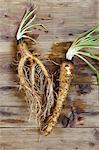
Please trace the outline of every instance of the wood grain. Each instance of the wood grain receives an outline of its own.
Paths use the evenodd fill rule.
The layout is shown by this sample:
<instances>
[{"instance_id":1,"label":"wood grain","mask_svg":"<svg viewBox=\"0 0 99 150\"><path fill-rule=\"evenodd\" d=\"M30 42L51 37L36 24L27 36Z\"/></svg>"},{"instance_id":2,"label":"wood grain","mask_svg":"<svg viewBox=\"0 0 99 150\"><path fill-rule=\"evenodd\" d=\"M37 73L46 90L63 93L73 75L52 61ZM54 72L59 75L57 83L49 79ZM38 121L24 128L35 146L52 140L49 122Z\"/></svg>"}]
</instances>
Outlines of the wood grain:
<instances>
[{"instance_id":1,"label":"wood grain","mask_svg":"<svg viewBox=\"0 0 99 150\"><path fill-rule=\"evenodd\" d=\"M24 127L22 128L27 127L36 127L38 126L35 120L31 121L28 120L29 116L28 110L27 107L16 107L12 106L14 107L0 107L0 127L4 128L7 127ZM97 127L98 129L99 125L99 104L98 106L94 105L94 106L87 105L85 111L79 115L79 116L83 118L83 123L78 121L77 122L75 125L76 129L78 127L83 128L81 127L86 128L90 128ZM57 125L59 128L64 127L62 123L60 121L58 125ZM89 109L90 106L91 112ZM65 110L64 111L65 113Z\"/></svg>"},{"instance_id":2,"label":"wood grain","mask_svg":"<svg viewBox=\"0 0 99 150\"><path fill-rule=\"evenodd\" d=\"M76 99L80 99L92 105L95 104L97 105L98 103L98 87L97 85L87 84L79 84L75 85L72 85L69 93L68 98L72 100L70 101L72 101ZM23 93L22 95L22 91L20 94L19 87L10 85L6 86L8 85L1 85L0 88L0 106L26 106L25 97Z\"/></svg>"},{"instance_id":3,"label":"wood grain","mask_svg":"<svg viewBox=\"0 0 99 150\"><path fill-rule=\"evenodd\" d=\"M62 150L60 149L67 150L98 150L99 146L98 144L99 136L99 129L95 129L89 128L91 129L85 128L79 128L65 129L55 129L53 133L47 137L40 136L35 128L3 128L1 131L1 135L3 135L3 136L0 140L0 142L1 150L7 149L8 150L18 149L19 150L34 150L38 149L45 150Z\"/></svg>"},{"instance_id":4,"label":"wood grain","mask_svg":"<svg viewBox=\"0 0 99 150\"><path fill-rule=\"evenodd\" d=\"M74 103L80 113L78 115L83 118L83 123L79 123L75 125L75 128L63 128L63 125L60 121L55 130L53 130L52 134L47 137L40 135L34 121L28 123L28 110L27 105L25 102L24 96L19 90L19 85L18 78L16 70L16 65L15 58L17 50L16 46L16 42L15 38L18 27L27 5L29 5L29 1L25 0L15 0L17 1L9 0L0 0L0 150L62 150L98 150L99 148L99 90L94 73L82 62L75 58L75 74L73 82L71 86L70 92L68 96L68 101ZM51 48L54 43L66 41L73 41L77 35L87 30L94 25L99 22L99 0L55 0L51 1L47 0L35 0L30 2L36 2L38 5L37 18L35 22L43 23L47 27L49 32L47 34L42 30L37 29L33 30L33 34L35 34L38 38L39 45L42 50L45 53L51 50ZM65 106L61 115L65 115L68 107ZM93 49L94 53L99 53L99 50L94 50ZM84 103L83 106L80 104ZM97 64L98 69L99 64ZM64 120L67 119L63 117ZM96 62L93 63L96 65Z\"/></svg>"}]
</instances>

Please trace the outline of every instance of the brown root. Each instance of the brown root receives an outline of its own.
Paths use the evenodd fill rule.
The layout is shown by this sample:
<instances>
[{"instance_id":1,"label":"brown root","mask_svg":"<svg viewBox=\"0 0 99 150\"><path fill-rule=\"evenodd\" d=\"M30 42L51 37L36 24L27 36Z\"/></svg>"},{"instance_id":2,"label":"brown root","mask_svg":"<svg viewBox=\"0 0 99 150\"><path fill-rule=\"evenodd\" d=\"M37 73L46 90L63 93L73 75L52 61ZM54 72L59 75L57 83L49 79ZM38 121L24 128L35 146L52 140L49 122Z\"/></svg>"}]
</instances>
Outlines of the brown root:
<instances>
[{"instance_id":1,"label":"brown root","mask_svg":"<svg viewBox=\"0 0 99 150\"><path fill-rule=\"evenodd\" d=\"M71 81L73 77L73 65L69 62L63 62L60 69L59 85L59 91L56 103L56 105L51 116L47 119L46 124L42 130L45 135L47 135L51 132L53 128L56 124L57 122L62 109L63 104L67 97Z\"/></svg>"}]
</instances>

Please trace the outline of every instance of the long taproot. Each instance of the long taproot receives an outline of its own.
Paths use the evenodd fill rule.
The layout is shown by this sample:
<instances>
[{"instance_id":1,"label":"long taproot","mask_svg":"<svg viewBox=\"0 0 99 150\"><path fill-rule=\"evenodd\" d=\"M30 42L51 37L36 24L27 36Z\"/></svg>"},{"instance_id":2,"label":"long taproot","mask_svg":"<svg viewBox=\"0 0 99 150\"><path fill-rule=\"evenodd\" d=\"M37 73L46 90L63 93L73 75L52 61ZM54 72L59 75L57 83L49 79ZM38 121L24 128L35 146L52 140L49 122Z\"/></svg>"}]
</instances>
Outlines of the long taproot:
<instances>
[{"instance_id":1,"label":"long taproot","mask_svg":"<svg viewBox=\"0 0 99 150\"><path fill-rule=\"evenodd\" d=\"M56 125L60 114L62 109L63 104L67 97L69 90L71 81L73 77L73 73L74 67L72 63L67 61L68 62L63 62L60 68L60 72L59 83L59 90L57 99L55 108L54 109L52 114L48 119L46 125L45 129L44 127L43 130L44 128L43 133L44 135L48 135L52 130L55 125Z\"/></svg>"}]
</instances>

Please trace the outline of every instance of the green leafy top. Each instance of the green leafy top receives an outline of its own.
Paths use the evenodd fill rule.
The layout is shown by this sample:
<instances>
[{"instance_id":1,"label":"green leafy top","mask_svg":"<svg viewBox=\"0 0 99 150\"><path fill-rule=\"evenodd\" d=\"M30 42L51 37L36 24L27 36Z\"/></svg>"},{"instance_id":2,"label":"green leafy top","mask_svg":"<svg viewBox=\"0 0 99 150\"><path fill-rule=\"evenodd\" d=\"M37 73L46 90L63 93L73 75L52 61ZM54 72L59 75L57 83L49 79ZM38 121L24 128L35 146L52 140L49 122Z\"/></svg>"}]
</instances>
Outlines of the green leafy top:
<instances>
[{"instance_id":1,"label":"green leafy top","mask_svg":"<svg viewBox=\"0 0 99 150\"><path fill-rule=\"evenodd\" d=\"M28 8L24 15L22 20L18 29L17 36L16 35L17 40L19 40L23 38L26 38L31 40L35 42L36 42L35 39L34 39L27 34L32 32L32 30L31 29L36 27L39 26L40 26L47 30L45 26L42 24L33 24L34 21L36 17L36 14L34 14L37 9L37 6L33 7L32 5L30 8Z\"/></svg>"},{"instance_id":2,"label":"green leafy top","mask_svg":"<svg viewBox=\"0 0 99 150\"><path fill-rule=\"evenodd\" d=\"M99 49L99 24L97 24L97 25L88 31L84 33L79 35L77 39L76 39L68 50L66 54L66 59L71 60L73 60L71 59L75 56L77 56L90 66L91 69L96 73L97 77L98 85L99 83L99 73L97 69L85 58L85 56L89 57L98 61L99 61L99 57L94 55L93 53L82 51L83 49L88 48L92 49L93 48Z\"/></svg>"}]
</instances>

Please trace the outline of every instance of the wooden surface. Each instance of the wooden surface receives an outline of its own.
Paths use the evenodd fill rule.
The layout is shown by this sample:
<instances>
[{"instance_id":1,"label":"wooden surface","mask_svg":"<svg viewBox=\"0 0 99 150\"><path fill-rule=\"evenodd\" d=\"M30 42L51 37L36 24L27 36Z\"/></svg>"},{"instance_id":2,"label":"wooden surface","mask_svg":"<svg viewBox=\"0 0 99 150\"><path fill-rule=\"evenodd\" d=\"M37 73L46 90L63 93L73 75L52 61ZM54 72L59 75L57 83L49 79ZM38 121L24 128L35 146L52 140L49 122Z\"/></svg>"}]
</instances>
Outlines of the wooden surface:
<instances>
[{"instance_id":1,"label":"wooden surface","mask_svg":"<svg viewBox=\"0 0 99 150\"><path fill-rule=\"evenodd\" d=\"M28 109L25 102L24 97L20 94L19 90L18 79L15 69L13 65L14 60L16 51L17 51L15 37L17 29L27 4L30 1L24 0L15 0L17 1L9 0L0 0L0 150L62 150L99 150L99 88L97 84L96 79L94 75L86 65L81 62L79 64L76 62L75 74L75 78L72 84L68 98L72 101L77 101L81 104L82 103L86 103L83 105L84 113L80 114L82 118L84 116L83 124L76 124L75 128L63 128L63 124L60 123L53 131L48 137L40 136L34 122L28 122ZM54 42L68 41L72 40L73 41L78 34L84 32L97 23L99 23L99 0L41 0L37 0L38 7L38 13L36 21L42 23L48 27L49 31L47 34L43 31L34 30L35 34L37 34L40 47L42 47L45 52L51 48ZM80 66L80 70L78 69Z\"/></svg>"}]
</instances>

